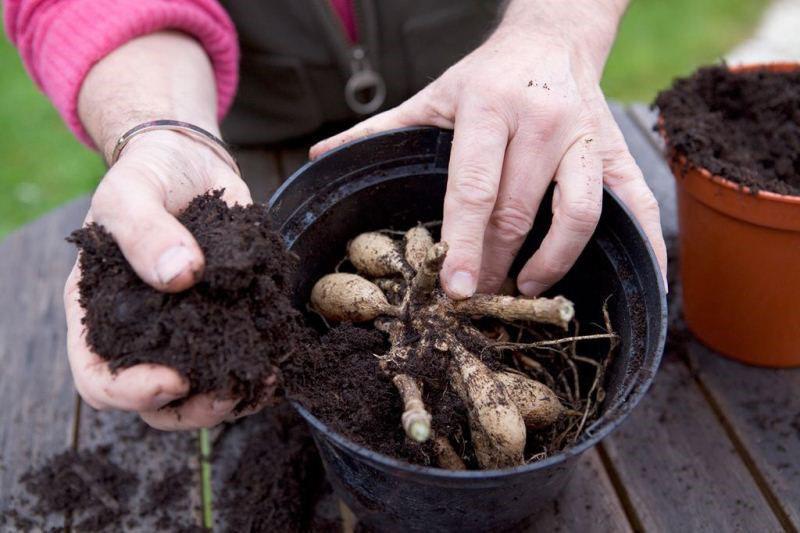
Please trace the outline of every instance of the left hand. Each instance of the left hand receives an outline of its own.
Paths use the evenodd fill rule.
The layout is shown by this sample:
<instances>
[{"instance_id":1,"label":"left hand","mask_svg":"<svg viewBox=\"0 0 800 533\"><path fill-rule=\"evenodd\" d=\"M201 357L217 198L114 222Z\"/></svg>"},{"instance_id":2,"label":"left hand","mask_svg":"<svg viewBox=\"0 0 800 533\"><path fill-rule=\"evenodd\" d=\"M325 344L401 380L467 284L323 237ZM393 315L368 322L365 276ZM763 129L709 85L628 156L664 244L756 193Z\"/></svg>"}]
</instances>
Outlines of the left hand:
<instances>
[{"instance_id":1,"label":"left hand","mask_svg":"<svg viewBox=\"0 0 800 533\"><path fill-rule=\"evenodd\" d=\"M442 238L451 246L442 271L442 283L450 298L466 298L477 292L497 292L532 226L538 207L551 181L555 181L552 224L541 245L523 267L516 282L523 295L536 296L559 280L573 265L593 233L600 216L604 183L625 203L642 225L658 258L662 274L666 276L666 250L661 231L658 205L612 116L598 82L617 24L590 24L576 29L569 20L577 16L573 3L546 3L544 19L535 25L549 30L533 32L523 26L524 16L507 12L503 23L486 42L413 97L397 107L367 119L348 130L312 146L309 156L313 159L339 145L376 132L415 125L429 125L455 129L444 208Z\"/></svg>"}]
</instances>

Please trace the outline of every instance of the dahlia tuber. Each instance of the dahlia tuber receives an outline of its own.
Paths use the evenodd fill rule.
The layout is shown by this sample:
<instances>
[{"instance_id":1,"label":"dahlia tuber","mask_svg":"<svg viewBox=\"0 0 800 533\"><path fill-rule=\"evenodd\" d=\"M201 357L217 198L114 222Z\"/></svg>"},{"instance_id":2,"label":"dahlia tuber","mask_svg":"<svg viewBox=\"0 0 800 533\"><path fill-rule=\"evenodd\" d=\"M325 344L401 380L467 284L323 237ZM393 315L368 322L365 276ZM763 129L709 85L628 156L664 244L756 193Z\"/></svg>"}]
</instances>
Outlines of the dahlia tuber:
<instances>
[{"instance_id":1,"label":"dahlia tuber","mask_svg":"<svg viewBox=\"0 0 800 533\"><path fill-rule=\"evenodd\" d=\"M363 322L372 320L382 315L396 316L400 315L400 310L388 302L385 295L378 286L358 275L346 273L337 273L324 276L314 285L311 295L311 302L314 308L327 319L337 321Z\"/></svg>"},{"instance_id":2,"label":"dahlia tuber","mask_svg":"<svg viewBox=\"0 0 800 533\"><path fill-rule=\"evenodd\" d=\"M399 274L408 273L408 268L398 248L397 242L388 236L378 232L367 232L359 235L348 244L348 259L358 271L371 277L381 277Z\"/></svg>"},{"instance_id":3,"label":"dahlia tuber","mask_svg":"<svg viewBox=\"0 0 800 533\"><path fill-rule=\"evenodd\" d=\"M548 427L555 423L563 414L565 410L555 393L548 387L537 381L518 373L508 372L496 372L494 375L496 380L503 384L508 396L518 409L528 429L540 429Z\"/></svg>"}]
</instances>

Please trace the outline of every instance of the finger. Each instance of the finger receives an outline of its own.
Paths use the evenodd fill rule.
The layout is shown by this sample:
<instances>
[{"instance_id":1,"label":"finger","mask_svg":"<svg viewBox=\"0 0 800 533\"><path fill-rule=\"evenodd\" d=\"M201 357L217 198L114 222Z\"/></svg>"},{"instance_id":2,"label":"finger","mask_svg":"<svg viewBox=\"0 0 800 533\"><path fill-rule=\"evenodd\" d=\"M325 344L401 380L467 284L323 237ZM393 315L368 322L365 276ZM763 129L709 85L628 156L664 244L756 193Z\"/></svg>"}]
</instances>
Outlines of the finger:
<instances>
[{"instance_id":1,"label":"finger","mask_svg":"<svg viewBox=\"0 0 800 533\"><path fill-rule=\"evenodd\" d=\"M163 366L148 364L137 365L114 373L110 371L107 363L89 349L86 344L84 328L82 322L84 312L78 301L78 288L79 270L76 264L68 278L64 294L64 300L67 323L67 339L68 357L76 388L86 403L97 409L115 409L133 411L156 409L186 395L188 391L188 383L174 370Z\"/></svg>"},{"instance_id":2,"label":"finger","mask_svg":"<svg viewBox=\"0 0 800 533\"><path fill-rule=\"evenodd\" d=\"M484 234L497 197L504 157L509 137L508 126L502 117L487 111L476 102L465 101L458 110L448 173L447 188L444 203L442 229L442 241L447 242L449 249L441 274L444 289L451 298L461 299L471 296L476 290L481 263Z\"/></svg>"},{"instance_id":3,"label":"finger","mask_svg":"<svg viewBox=\"0 0 800 533\"><path fill-rule=\"evenodd\" d=\"M539 248L525 265L518 276L518 286L521 293L527 296L534 296L538 295L560 279L573 265L590 239L600 218L602 202L602 163L600 157L591 147L591 143L596 141L589 137L583 137L574 143L565 153L556 173L557 200L553 204L553 216L551 225Z\"/></svg>"},{"instance_id":4,"label":"finger","mask_svg":"<svg viewBox=\"0 0 800 533\"><path fill-rule=\"evenodd\" d=\"M110 171L98 188L92 200L92 214L96 222L104 226L112 235L131 266L144 281L160 291L177 292L188 288L200 277L204 264L203 253L191 233L165 208L162 189L151 180L127 173L124 167L115 167Z\"/></svg>"},{"instance_id":5,"label":"finger","mask_svg":"<svg viewBox=\"0 0 800 533\"><path fill-rule=\"evenodd\" d=\"M214 182L213 189L224 189L222 199L231 207L237 204L242 206L246 206L253 203L250 191L246 183L237 174L233 173L226 164L219 172Z\"/></svg>"},{"instance_id":6,"label":"finger","mask_svg":"<svg viewBox=\"0 0 800 533\"><path fill-rule=\"evenodd\" d=\"M659 205L645 180L641 170L628 150L622 134L609 111L604 122L603 136L609 141L614 148L604 155L604 181L620 200L631 212L642 228L655 254L665 285L667 281L667 254L661 226Z\"/></svg>"},{"instance_id":7,"label":"finger","mask_svg":"<svg viewBox=\"0 0 800 533\"><path fill-rule=\"evenodd\" d=\"M156 429L168 431L179 430L188 430L213 427L225 421L240 400L219 398L213 393L193 395L178 407L167 407L160 409L140 412L140 416L147 424Z\"/></svg>"},{"instance_id":8,"label":"finger","mask_svg":"<svg viewBox=\"0 0 800 533\"><path fill-rule=\"evenodd\" d=\"M484 293L496 293L505 282L510 267L521 246L524 242L532 226L541 201L555 173L560 153L535 140L519 134L512 139L506 152L498 196L485 233L483 244L484 248L478 287L478 291ZM552 153L558 156L548 156Z\"/></svg>"},{"instance_id":9,"label":"finger","mask_svg":"<svg viewBox=\"0 0 800 533\"><path fill-rule=\"evenodd\" d=\"M448 110L449 106L447 98L437 97L437 92L435 88L430 86L399 106L375 115L336 135L323 140L312 146L309 151L309 158L313 160L334 148L355 140L378 132L405 127L427 125L450 129L453 127L452 114Z\"/></svg>"}]
</instances>

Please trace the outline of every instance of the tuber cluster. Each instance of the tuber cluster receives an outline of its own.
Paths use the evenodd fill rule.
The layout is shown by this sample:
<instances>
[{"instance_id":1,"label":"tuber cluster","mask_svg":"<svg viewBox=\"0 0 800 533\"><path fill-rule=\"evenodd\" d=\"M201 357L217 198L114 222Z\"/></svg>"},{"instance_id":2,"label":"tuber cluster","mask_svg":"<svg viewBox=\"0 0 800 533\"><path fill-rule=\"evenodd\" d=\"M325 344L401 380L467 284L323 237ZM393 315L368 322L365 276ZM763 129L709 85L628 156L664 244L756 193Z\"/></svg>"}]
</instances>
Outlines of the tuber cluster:
<instances>
[{"instance_id":1,"label":"tuber cluster","mask_svg":"<svg viewBox=\"0 0 800 533\"><path fill-rule=\"evenodd\" d=\"M528 432L548 428L564 416L567 410L553 389L510 367L488 366L474 347L486 346L489 338L474 324L483 317L497 319L502 323L544 323L566 328L574 316L574 305L565 298L528 298L511 296L477 295L461 301L450 300L439 287L438 276L449 247L443 242L436 243L428 230L421 225L406 231L401 242L381 232L362 233L349 243L346 256L358 273L335 272L324 276L315 283L310 296L312 308L328 321L337 322L370 323L387 336L391 347L386 354L380 355L380 368L392 381L402 401L403 412L398 413L398 421L410 441L421 444L430 441L439 467L464 470L465 465L455 443L434 425L430 407L425 404L424 381L413 372L423 358L440 358L446 361L449 387L459 395L468 415L470 441L478 464L483 469L514 467L523 463Z\"/></svg>"}]
</instances>

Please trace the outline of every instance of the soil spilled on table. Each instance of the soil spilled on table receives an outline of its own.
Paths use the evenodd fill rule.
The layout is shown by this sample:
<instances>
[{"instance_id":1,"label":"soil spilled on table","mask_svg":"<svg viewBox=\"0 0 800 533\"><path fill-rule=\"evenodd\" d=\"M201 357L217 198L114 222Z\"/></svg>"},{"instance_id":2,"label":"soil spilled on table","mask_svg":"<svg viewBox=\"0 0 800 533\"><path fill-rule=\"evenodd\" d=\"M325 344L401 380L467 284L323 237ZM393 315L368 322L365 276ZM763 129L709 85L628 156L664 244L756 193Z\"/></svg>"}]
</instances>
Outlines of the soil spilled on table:
<instances>
[{"instance_id":1,"label":"soil spilled on table","mask_svg":"<svg viewBox=\"0 0 800 533\"><path fill-rule=\"evenodd\" d=\"M6 513L5 520L20 530L36 529L37 523L20 512L20 508L31 504L32 515L44 517L53 514L73 513L74 525L78 531L101 531L114 524L119 524L131 511L128 503L140 481L137 475L121 468L108 458L110 448L106 447L78 452L69 450L55 456L42 466L24 474L19 480L33 498L32 502L24 501L18 502L14 509Z\"/></svg>"},{"instance_id":2,"label":"soil spilled on table","mask_svg":"<svg viewBox=\"0 0 800 533\"><path fill-rule=\"evenodd\" d=\"M172 463L159 475L149 475L139 469L127 470L110 456L122 457L131 446L131 432L129 427L114 427L114 446L106 445L80 451L66 451L50 458L44 464L25 473L19 480L28 494L0 504L0 530L31 531L48 529L63 530L54 524L71 524L73 531L91 532L106 531L159 531L182 533L207 531L199 525L200 511L186 508L190 491L199 494L197 464L191 456L199 451L194 447L174 453L150 448L147 453L172 453ZM234 425L227 425L215 447L212 466L220 483L214 485L213 508L219 530L232 532L247 531L252 533L318 531L341 531L338 511L308 428L289 404L285 403L240 420ZM133 425L142 438L155 445L166 444L164 433L148 428L141 422ZM239 439L229 445L224 441L226 431L238 432Z\"/></svg>"},{"instance_id":3,"label":"soil spilled on table","mask_svg":"<svg viewBox=\"0 0 800 533\"><path fill-rule=\"evenodd\" d=\"M68 238L80 248L80 302L86 313L87 342L93 351L108 361L112 371L143 363L158 363L174 368L190 381L190 394L220 391L241 399L238 409L257 405L268 389L266 382L279 362L294 355L297 349L296 340L302 329L300 315L292 306L287 295L289 279L297 261L286 251L280 236L271 230L266 206L257 205L228 207L221 198L221 190L195 198L178 218L196 239L205 256L205 268L199 280L191 289L175 294L160 293L144 283L129 265L110 234L95 223L76 231Z\"/></svg>"},{"instance_id":4,"label":"soil spilled on table","mask_svg":"<svg viewBox=\"0 0 800 533\"><path fill-rule=\"evenodd\" d=\"M713 175L718 175L755 191L764 190L787 195L800 195L800 70L780 73L763 69L745 72L731 72L725 64L700 69L689 77L676 80L672 88L660 93L654 103L660 110L669 149L674 153L686 157L689 164L709 170Z\"/></svg>"}]
</instances>

